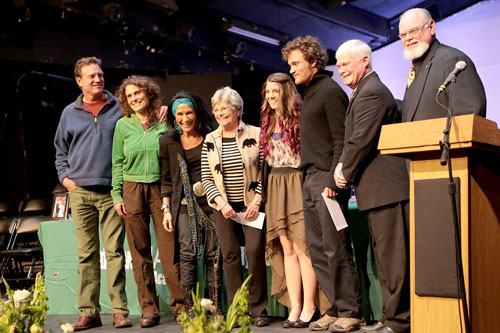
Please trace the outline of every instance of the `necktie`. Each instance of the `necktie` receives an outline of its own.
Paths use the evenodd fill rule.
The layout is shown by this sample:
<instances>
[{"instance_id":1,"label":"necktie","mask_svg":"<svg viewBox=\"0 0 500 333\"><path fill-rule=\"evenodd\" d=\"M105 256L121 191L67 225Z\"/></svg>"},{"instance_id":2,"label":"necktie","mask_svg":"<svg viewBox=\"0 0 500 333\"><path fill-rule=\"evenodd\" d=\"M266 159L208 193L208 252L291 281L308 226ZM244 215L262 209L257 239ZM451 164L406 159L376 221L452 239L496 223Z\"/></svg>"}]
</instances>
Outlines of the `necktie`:
<instances>
[{"instance_id":1,"label":"necktie","mask_svg":"<svg viewBox=\"0 0 500 333\"><path fill-rule=\"evenodd\" d=\"M408 76L407 88L411 85L415 77L415 66L413 63L410 68L410 70Z\"/></svg>"},{"instance_id":2,"label":"necktie","mask_svg":"<svg viewBox=\"0 0 500 333\"><path fill-rule=\"evenodd\" d=\"M349 101L352 101L353 97L354 98L356 91L357 90L353 90L351 93Z\"/></svg>"}]
</instances>

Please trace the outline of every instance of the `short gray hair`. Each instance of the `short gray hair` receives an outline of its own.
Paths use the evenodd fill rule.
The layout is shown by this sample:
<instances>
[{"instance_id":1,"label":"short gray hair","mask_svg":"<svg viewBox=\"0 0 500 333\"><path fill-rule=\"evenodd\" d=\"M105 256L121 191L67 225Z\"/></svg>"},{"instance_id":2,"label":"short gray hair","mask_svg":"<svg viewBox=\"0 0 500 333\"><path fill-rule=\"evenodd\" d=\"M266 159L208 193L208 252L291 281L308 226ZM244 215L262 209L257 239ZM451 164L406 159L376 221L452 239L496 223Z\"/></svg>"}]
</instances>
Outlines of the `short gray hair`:
<instances>
[{"instance_id":1,"label":"short gray hair","mask_svg":"<svg viewBox=\"0 0 500 333\"><path fill-rule=\"evenodd\" d=\"M212 109L217 104L221 102L225 102L234 108L241 111L240 116L240 120L243 112L243 101L241 97L237 91L233 89L228 86L225 87L218 89L214 94L211 99Z\"/></svg>"},{"instance_id":2,"label":"short gray hair","mask_svg":"<svg viewBox=\"0 0 500 333\"><path fill-rule=\"evenodd\" d=\"M428 10L424 8L411 8L402 13L400 17L400 21L406 14L413 12L418 12L420 17L424 19L425 22L432 20L433 20L432 16Z\"/></svg>"},{"instance_id":3,"label":"short gray hair","mask_svg":"<svg viewBox=\"0 0 500 333\"><path fill-rule=\"evenodd\" d=\"M352 39L347 41L340 45L336 52L336 58L344 56L352 55L357 56L359 60L366 56L369 58L370 68L372 68L372 63L371 50L370 46L366 43L360 40L356 39Z\"/></svg>"}]
</instances>

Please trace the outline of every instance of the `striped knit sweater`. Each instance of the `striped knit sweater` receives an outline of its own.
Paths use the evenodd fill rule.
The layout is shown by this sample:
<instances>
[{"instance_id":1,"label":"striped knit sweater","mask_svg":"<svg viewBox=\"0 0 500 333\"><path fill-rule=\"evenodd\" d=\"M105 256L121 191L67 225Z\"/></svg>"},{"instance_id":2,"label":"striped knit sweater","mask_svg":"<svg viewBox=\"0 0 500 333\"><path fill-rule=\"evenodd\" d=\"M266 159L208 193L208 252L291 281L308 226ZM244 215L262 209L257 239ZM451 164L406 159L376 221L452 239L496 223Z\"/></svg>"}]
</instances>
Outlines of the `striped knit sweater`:
<instances>
[{"instance_id":1,"label":"striped knit sweater","mask_svg":"<svg viewBox=\"0 0 500 333\"><path fill-rule=\"evenodd\" d=\"M218 128L206 136L202 151L202 158L201 162L202 172L202 182L205 189L209 205L215 209L220 210L214 199L220 194L225 201L239 202L243 201L246 207L250 204L256 193L261 194L261 175L260 171L263 159L262 152L258 144L260 131L260 128L244 124L241 120L235 139L227 138L222 138L222 129Z\"/></svg>"}]
</instances>

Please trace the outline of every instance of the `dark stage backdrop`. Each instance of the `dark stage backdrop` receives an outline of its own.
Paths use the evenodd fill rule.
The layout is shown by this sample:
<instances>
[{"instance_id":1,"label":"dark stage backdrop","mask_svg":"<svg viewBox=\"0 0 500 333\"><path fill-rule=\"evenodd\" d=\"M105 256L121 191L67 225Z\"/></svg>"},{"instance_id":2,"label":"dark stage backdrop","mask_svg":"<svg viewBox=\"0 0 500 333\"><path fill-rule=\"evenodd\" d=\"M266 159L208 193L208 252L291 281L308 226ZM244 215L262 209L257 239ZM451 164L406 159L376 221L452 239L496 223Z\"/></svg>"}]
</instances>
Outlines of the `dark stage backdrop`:
<instances>
[{"instance_id":1,"label":"dark stage backdrop","mask_svg":"<svg viewBox=\"0 0 500 333\"><path fill-rule=\"evenodd\" d=\"M74 101L80 92L73 78L73 66L63 65L11 62L0 62L0 75L5 79L0 80L0 97L4 102L0 112L0 201L10 201L15 205L22 199L33 198L52 197L52 191L58 180L54 165L55 155L53 140L61 113L65 106ZM103 69L105 73L105 88L114 93L122 80L132 74L146 75L151 77L161 86L164 105L168 105L173 95L180 90L191 90L199 94L206 104L207 111L211 110L210 99L216 89L229 85L241 93L245 106L244 121L255 125L259 123L260 93L261 85L269 73L262 71L249 72L241 78L230 73L186 74L170 75L157 72L110 68L106 67L106 62L103 58Z\"/></svg>"}]
</instances>

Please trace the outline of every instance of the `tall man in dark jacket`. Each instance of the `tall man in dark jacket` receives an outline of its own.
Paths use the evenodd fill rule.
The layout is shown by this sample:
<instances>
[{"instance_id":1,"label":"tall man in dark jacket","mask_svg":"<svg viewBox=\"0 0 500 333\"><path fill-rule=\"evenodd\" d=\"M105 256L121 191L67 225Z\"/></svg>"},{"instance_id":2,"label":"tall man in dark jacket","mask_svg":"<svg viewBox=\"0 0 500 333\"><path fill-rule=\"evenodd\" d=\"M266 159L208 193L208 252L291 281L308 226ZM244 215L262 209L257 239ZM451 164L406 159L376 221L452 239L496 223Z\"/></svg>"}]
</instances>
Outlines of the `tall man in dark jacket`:
<instances>
[{"instance_id":1,"label":"tall man in dark jacket","mask_svg":"<svg viewBox=\"0 0 500 333\"><path fill-rule=\"evenodd\" d=\"M115 97L104 89L104 80L100 59L94 57L80 58L75 65L75 79L82 92L75 102L65 107L60 120L54 142L56 150L56 168L61 182L69 192L77 242L79 283L77 291L78 305L81 314L77 323L73 324L75 331L101 326L99 297L100 293L100 276L99 227L101 231L107 266L107 283L115 327L130 327L131 323L128 318L127 298L125 290L125 259L123 247L125 233L123 221L114 208L110 193L111 187L111 155L114 129L117 121L121 116L121 110Z\"/></svg>"},{"instance_id":2,"label":"tall man in dark jacket","mask_svg":"<svg viewBox=\"0 0 500 333\"><path fill-rule=\"evenodd\" d=\"M338 232L335 228L321 193L325 193L329 197L336 196L341 206L347 208L348 191L343 191L335 186L333 175L343 149L344 129L344 116L348 102L347 96L336 82L331 79L332 73L323 69L328 61L326 51L317 38L307 36L297 38L286 45L282 51L284 58L288 63L296 84L306 84L303 106L300 119L301 167L304 171L303 198L306 233L312 264L321 288L332 305L322 318L310 324L311 330L323 330L329 327L335 331L350 331L360 327L360 294L353 260L348 227Z\"/></svg>"},{"instance_id":3,"label":"tall man in dark jacket","mask_svg":"<svg viewBox=\"0 0 500 333\"><path fill-rule=\"evenodd\" d=\"M407 88L404 98L402 113L402 121L405 122L444 117L447 117L447 110L436 102L436 94L440 86L454 69L457 61L465 61L467 66L457 79L454 101L453 115L474 114L486 117L486 98L483 84L471 59L464 53L454 48L441 44L436 38L436 25L430 14L426 9L418 8L413 8L402 14L399 25L399 35L403 44L404 52L404 58L412 61ZM448 108L450 93L448 89L438 97L438 101Z\"/></svg>"},{"instance_id":4,"label":"tall man in dark jacket","mask_svg":"<svg viewBox=\"0 0 500 333\"><path fill-rule=\"evenodd\" d=\"M377 324L361 328L365 332L406 332L410 327L409 257L408 216L409 184L405 160L403 158L381 154L377 148L382 125L400 122L400 115L392 94L372 69L370 46L359 40L351 40L342 44L336 52L337 66L345 85L354 90L346 114L344 148L334 175L336 186L343 188L354 185L359 210L368 210L368 221L376 260L378 277L381 285L383 301L382 316Z\"/></svg>"}]
</instances>

